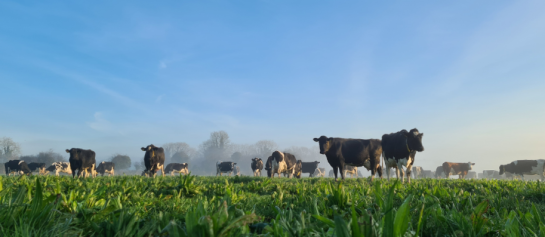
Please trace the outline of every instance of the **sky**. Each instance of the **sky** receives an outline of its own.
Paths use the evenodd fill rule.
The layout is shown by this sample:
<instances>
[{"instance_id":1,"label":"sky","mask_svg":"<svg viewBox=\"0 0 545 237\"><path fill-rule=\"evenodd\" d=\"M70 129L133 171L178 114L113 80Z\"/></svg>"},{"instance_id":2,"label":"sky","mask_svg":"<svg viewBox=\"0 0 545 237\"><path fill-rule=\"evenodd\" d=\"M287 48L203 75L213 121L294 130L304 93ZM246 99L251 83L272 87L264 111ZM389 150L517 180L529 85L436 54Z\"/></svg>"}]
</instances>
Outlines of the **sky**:
<instances>
[{"instance_id":1,"label":"sky","mask_svg":"<svg viewBox=\"0 0 545 237\"><path fill-rule=\"evenodd\" d=\"M521 159L545 159L545 24L545 1L269 1L210 1L46 1L0 1L0 137L9 137L21 144L22 154L30 155L51 149L66 156L64 149L75 147L95 150L98 161L117 153L143 158L142 146L172 142L185 142L197 148L214 131L225 130L233 143L250 144L266 139L275 141L282 148L293 146L317 146L312 138L321 136L370 139L404 129L418 128L423 134L424 151L416 155L415 166L433 170L444 162L475 162L475 170L498 169L498 165Z\"/></svg>"}]
</instances>

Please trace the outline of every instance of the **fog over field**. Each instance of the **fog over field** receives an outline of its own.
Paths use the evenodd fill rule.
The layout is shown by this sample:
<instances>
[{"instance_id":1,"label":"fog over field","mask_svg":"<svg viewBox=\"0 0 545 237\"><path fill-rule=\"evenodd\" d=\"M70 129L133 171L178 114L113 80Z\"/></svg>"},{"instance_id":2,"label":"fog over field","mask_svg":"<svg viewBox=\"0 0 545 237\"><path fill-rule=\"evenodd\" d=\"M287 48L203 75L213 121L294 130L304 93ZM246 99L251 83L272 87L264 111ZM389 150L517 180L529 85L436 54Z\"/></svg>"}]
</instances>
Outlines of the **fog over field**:
<instances>
[{"instance_id":1,"label":"fog over field","mask_svg":"<svg viewBox=\"0 0 545 237\"><path fill-rule=\"evenodd\" d=\"M312 139L320 136L371 139L380 139L383 134L416 128L422 133L425 151L417 153L415 165L431 171L444 162L474 162L477 172L521 159L545 159L545 1L445 2L317 2L313 1L193 2L168 1L159 3L94 1L86 3L0 1L0 138L9 138L20 146L17 156L37 156L41 152L51 152L68 159L65 149L80 148L95 150L98 161L109 160L116 154L129 155L133 168L141 163L145 153L139 148L152 144L169 148L166 160L188 161L190 170L199 175L215 175L215 162L233 160L240 164L242 173L249 174L250 159L254 157L265 159L275 150L291 152L304 161L318 161L328 172L331 168ZM219 137L228 138L222 146L217 143Z\"/></svg>"}]
</instances>

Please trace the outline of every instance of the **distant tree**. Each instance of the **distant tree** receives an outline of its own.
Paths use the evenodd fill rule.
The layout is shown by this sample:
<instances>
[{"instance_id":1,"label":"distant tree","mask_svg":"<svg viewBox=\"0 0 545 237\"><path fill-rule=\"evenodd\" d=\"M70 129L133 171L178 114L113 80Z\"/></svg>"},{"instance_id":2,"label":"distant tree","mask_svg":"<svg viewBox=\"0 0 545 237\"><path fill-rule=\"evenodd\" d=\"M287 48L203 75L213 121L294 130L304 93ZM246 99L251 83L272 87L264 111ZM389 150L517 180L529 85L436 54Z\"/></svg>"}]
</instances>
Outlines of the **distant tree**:
<instances>
[{"instance_id":1,"label":"distant tree","mask_svg":"<svg viewBox=\"0 0 545 237\"><path fill-rule=\"evenodd\" d=\"M129 156L125 155L115 154L117 155L112 156L111 160L115 165L115 169L118 170L125 170L131 167L131 160Z\"/></svg>"},{"instance_id":2,"label":"distant tree","mask_svg":"<svg viewBox=\"0 0 545 237\"><path fill-rule=\"evenodd\" d=\"M176 154L176 153L181 152L176 158L181 158L185 159L185 156L187 156L187 160L188 160L196 154L196 150L186 143L182 142L177 142L175 143L168 143L163 145L163 149L165 150L165 155L167 162L174 162L179 163L177 162L172 160Z\"/></svg>"},{"instance_id":3,"label":"distant tree","mask_svg":"<svg viewBox=\"0 0 545 237\"><path fill-rule=\"evenodd\" d=\"M226 152L229 148L230 143L229 136L225 131L218 131L210 134L210 138L206 141L201 144L200 149L204 158L204 162L215 162L227 158Z\"/></svg>"},{"instance_id":4,"label":"distant tree","mask_svg":"<svg viewBox=\"0 0 545 237\"><path fill-rule=\"evenodd\" d=\"M173 163L188 163L190 159L189 155L183 151L179 151L175 153L174 153L171 158L170 161Z\"/></svg>"},{"instance_id":5,"label":"distant tree","mask_svg":"<svg viewBox=\"0 0 545 237\"><path fill-rule=\"evenodd\" d=\"M258 156L263 157L261 158L266 158L272 154L275 150L278 150L278 146L274 141L270 140L261 140L257 142L256 142L255 146L257 151Z\"/></svg>"},{"instance_id":6,"label":"distant tree","mask_svg":"<svg viewBox=\"0 0 545 237\"><path fill-rule=\"evenodd\" d=\"M243 160L243 154L240 152L235 152L231 155L231 159L230 161L240 164Z\"/></svg>"},{"instance_id":7,"label":"distant tree","mask_svg":"<svg viewBox=\"0 0 545 237\"><path fill-rule=\"evenodd\" d=\"M16 159L20 156L21 148L20 150L20 145L12 140L12 139L7 137L3 137L0 141L0 162L4 163L8 161L9 160Z\"/></svg>"},{"instance_id":8,"label":"distant tree","mask_svg":"<svg viewBox=\"0 0 545 237\"><path fill-rule=\"evenodd\" d=\"M35 162L40 163L44 163L47 165L45 166L50 166L52 163L57 162L66 161L66 160L61 154L53 152L54 151L50 149L49 151L45 152L41 152L37 155L21 156L20 159L23 160L28 163Z\"/></svg>"}]
</instances>

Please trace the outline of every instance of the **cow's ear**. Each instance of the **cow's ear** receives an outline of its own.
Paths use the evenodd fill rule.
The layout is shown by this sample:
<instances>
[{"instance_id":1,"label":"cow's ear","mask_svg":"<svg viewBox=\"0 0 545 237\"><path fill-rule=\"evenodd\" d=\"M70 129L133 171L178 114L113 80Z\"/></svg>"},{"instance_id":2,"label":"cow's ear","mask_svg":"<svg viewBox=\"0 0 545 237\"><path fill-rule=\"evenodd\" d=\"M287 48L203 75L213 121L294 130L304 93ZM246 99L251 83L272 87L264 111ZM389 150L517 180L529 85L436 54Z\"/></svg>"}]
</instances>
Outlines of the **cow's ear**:
<instances>
[{"instance_id":1,"label":"cow's ear","mask_svg":"<svg viewBox=\"0 0 545 237\"><path fill-rule=\"evenodd\" d=\"M146 148L142 147L141 149L142 151L146 151Z\"/></svg>"},{"instance_id":2,"label":"cow's ear","mask_svg":"<svg viewBox=\"0 0 545 237\"><path fill-rule=\"evenodd\" d=\"M472 165L475 165L475 163L472 163Z\"/></svg>"},{"instance_id":3,"label":"cow's ear","mask_svg":"<svg viewBox=\"0 0 545 237\"><path fill-rule=\"evenodd\" d=\"M67 151L65 152L70 153L70 150L68 149L65 150Z\"/></svg>"},{"instance_id":4,"label":"cow's ear","mask_svg":"<svg viewBox=\"0 0 545 237\"><path fill-rule=\"evenodd\" d=\"M331 137L327 139L329 140L327 141L332 141L334 139Z\"/></svg>"},{"instance_id":5,"label":"cow's ear","mask_svg":"<svg viewBox=\"0 0 545 237\"><path fill-rule=\"evenodd\" d=\"M317 138L313 138L314 141L317 142L320 140Z\"/></svg>"}]
</instances>

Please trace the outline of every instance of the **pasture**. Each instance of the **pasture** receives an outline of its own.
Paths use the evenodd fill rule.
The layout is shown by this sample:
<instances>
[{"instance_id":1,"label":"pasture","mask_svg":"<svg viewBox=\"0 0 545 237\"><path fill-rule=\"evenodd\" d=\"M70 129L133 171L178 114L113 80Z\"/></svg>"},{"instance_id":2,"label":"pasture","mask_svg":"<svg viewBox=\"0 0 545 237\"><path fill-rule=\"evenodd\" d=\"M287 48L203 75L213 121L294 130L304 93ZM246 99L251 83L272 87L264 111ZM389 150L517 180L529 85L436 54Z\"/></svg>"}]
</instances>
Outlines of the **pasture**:
<instances>
[{"instance_id":1,"label":"pasture","mask_svg":"<svg viewBox=\"0 0 545 237\"><path fill-rule=\"evenodd\" d=\"M534 181L480 180L452 180L418 179L407 184L377 179L372 184L368 178L348 179L343 182L335 182L330 178L314 178L292 179L282 178L170 176L153 178L136 176L99 177L92 179L73 179L67 176L22 176L12 177L0 176L0 236L545 236L545 184Z\"/></svg>"}]
</instances>

